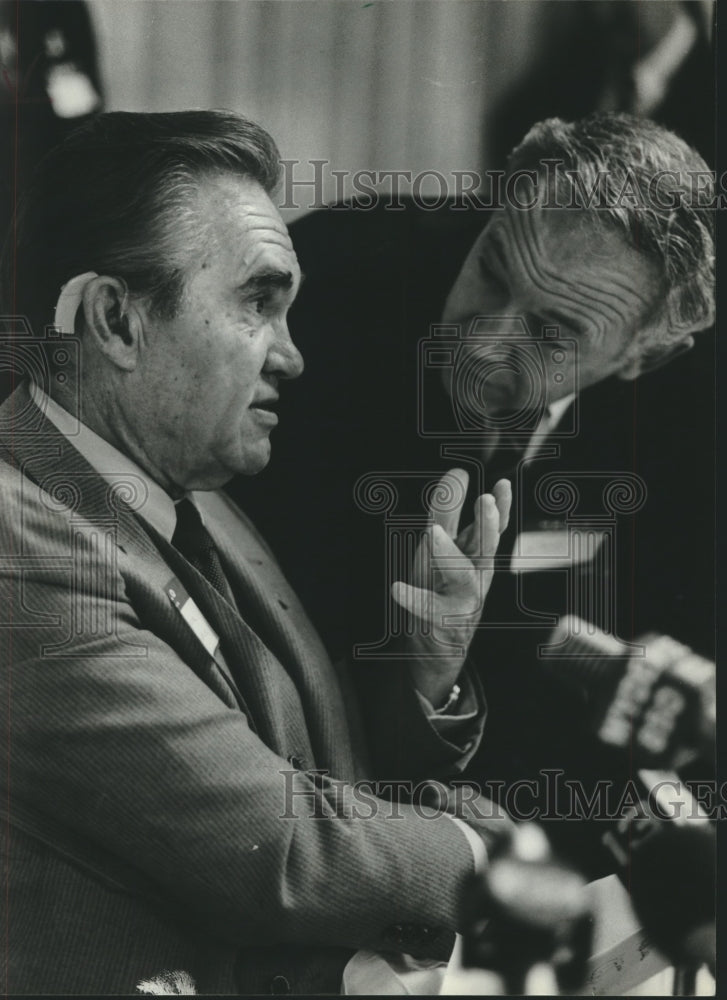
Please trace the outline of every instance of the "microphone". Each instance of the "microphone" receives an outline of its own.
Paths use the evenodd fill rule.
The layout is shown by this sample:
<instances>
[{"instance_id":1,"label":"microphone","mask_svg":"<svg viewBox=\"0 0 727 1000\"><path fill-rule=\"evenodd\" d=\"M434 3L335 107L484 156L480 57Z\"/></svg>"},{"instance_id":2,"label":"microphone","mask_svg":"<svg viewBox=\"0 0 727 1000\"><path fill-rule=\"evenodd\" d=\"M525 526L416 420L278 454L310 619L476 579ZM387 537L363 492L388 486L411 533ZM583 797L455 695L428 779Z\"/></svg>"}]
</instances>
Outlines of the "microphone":
<instances>
[{"instance_id":1,"label":"microphone","mask_svg":"<svg viewBox=\"0 0 727 1000\"><path fill-rule=\"evenodd\" d=\"M665 635L648 634L637 641L644 649L643 655L634 655L631 647L574 616L564 616L554 630L551 641L560 645L558 656L549 661L551 672L569 683L579 685L585 696L591 727L604 744L628 751L636 767L653 768L679 768L699 760L713 763L716 725L716 668L714 663L695 653L688 647Z\"/></svg>"},{"instance_id":2,"label":"microphone","mask_svg":"<svg viewBox=\"0 0 727 1000\"><path fill-rule=\"evenodd\" d=\"M698 760L714 763L716 700L716 665L668 636L649 634L638 640L645 653L637 657L623 642L572 616L561 619L551 638L560 644L559 659L551 664L555 674L584 688L590 725L602 743L629 754L641 787L640 806L632 806L602 838L617 866L617 873L630 893L634 908L655 945L675 964L695 968L706 962L714 975L715 956L715 880L716 828L700 805L674 771L660 769L684 767Z\"/></svg>"},{"instance_id":3,"label":"microphone","mask_svg":"<svg viewBox=\"0 0 727 1000\"><path fill-rule=\"evenodd\" d=\"M488 868L467 883L463 894L461 923L463 936L461 958L462 967L484 969L500 976L507 995L526 995L531 991L534 972L541 980L548 971L562 993L579 993L585 982L592 939L593 915L583 876L555 860L544 832L532 822L517 825L507 847L492 855Z\"/></svg>"},{"instance_id":4,"label":"microphone","mask_svg":"<svg viewBox=\"0 0 727 1000\"><path fill-rule=\"evenodd\" d=\"M646 815L634 808L603 836L603 842L616 862L618 875L630 893L634 908L653 942L674 964L697 968L706 962L714 976L716 955L715 909L716 865L716 826L707 819L693 799L687 810L679 810L671 819L663 819L654 814ZM682 785L680 796L684 802L689 795Z\"/></svg>"}]
</instances>

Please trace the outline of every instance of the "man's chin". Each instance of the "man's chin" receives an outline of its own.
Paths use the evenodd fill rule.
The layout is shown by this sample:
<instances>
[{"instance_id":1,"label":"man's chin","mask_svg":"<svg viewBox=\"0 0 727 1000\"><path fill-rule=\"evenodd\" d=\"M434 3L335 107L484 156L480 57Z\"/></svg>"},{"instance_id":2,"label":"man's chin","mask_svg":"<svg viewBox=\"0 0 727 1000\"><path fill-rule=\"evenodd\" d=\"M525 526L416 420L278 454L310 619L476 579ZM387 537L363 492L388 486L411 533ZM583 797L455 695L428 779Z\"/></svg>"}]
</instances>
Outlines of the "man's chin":
<instances>
[{"instance_id":1,"label":"man's chin","mask_svg":"<svg viewBox=\"0 0 727 1000\"><path fill-rule=\"evenodd\" d=\"M204 491L220 489L237 476L253 476L264 470L270 461L271 451L269 441L262 446L251 449L247 449L242 453L218 457L213 469L209 469L185 488Z\"/></svg>"},{"instance_id":2,"label":"man's chin","mask_svg":"<svg viewBox=\"0 0 727 1000\"><path fill-rule=\"evenodd\" d=\"M235 473L246 476L253 476L263 471L270 462L271 454L271 449L270 442L266 441L264 444L252 451L246 452Z\"/></svg>"}]
</instances>

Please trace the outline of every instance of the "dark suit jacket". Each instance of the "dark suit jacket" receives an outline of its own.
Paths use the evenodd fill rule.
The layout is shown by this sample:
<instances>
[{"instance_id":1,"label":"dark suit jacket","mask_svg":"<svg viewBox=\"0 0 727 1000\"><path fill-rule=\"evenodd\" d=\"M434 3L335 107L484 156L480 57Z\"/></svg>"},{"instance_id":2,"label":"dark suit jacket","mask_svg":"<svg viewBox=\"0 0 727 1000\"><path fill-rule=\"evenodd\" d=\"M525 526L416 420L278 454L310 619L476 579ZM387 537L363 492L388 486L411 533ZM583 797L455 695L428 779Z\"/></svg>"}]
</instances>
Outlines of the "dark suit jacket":
<instances>
[{"instance_id":1,"label":"dark suit jacket","mask_svg":"<svg viewBox=\"0 0 727 1000\"><path fill-rule=\"evenodd\" d=\"M448 466L463 465L475 480L481 465L468 450L436 373L424 363L423 345L428 339L448 348L456 339L455 332L438 329L445 298L470 247L488 219L487 211L460 211L449 205L430 212L406 200L404 210L337 208L316 212L294 223L291 232L306 278L290 318L291 332L307 363L303 378L286 388L287 406L306 416L303 420L282 419L272 438L274 461L255 481L239 481L233 487L282 559L284 567L331 648L349 652L358 644L375 643L385 632L387 611L381 583L392 532L422 523L424 482L433 482ZM488 699L488 724L481 747L467 774L480 780L531 778L542 767L563 767L570 777L627 774L628 763L604 759L585 723L581 693L554 680L537 656L537 643L546 642L555 616L573 608L577 583L590 577L600 595L606 591L606 570L612 575L616 633L627 641L649 630L664 631L709 656L712 650L714 625L713 494L713 340L704 333L694 349L673 364L634 382L605 381L580 395L577 412L567 412L544 453L524 467L522 481L514 477L516 493L510 531L500 546L502 572L496 575L474 651ZM631 506L625 494L610 496L611 524L616 529L615 572L598 562L569 577L560 572L532 573L517 580L506 569L517 529L561 519L537 499L537 482L552 476L573 480L582 496L577 516L607 514L602 494L609 480L643 485L643 501ZM374 472L389 484L376 505L358 486ZM357 672L365 694L377 672L361 662ZM591 620L602 613L597 603L579 612ZM551 617L538 629L529 626L545 613ZM296 533L298 518L306 522L307 532Z\"/></svg>"},{"instance_id":2,"label":"dark suit jacket","mask_svg":"<svg viewBox=\"0 0 727 1000\"><path fill-rule=\"evenodd\" d=\"M255 530L223 494L208 494L204 508L244 619L167 543L142 522L127 504L142 484L131 479L126 493L115 492L41 414L22 386L0 409L1 530L0 559L0 653L8 729L2 748L5 879L4 973L9 993L131 993L139 981L176 968L190 972L200 992L338 991L342 967L354 949L362 947L444 955L456 922L458 886L472 866L469 846L449 820L429 822L405 805L397 822L386 818L384 804L366 819L350 818L351 782L369 773L357 712L344 668L334 669L296 597ZM399 681L382 691L382 701L401 726L391 737L380 727L379 742L396 762L387 778L423 773L420 768L456 773L462 750L434 733L399 673ZM166 587L173 576L182 582L220 638L229 673L221 669L169 599Z\"/></svg>"}]
</instances>

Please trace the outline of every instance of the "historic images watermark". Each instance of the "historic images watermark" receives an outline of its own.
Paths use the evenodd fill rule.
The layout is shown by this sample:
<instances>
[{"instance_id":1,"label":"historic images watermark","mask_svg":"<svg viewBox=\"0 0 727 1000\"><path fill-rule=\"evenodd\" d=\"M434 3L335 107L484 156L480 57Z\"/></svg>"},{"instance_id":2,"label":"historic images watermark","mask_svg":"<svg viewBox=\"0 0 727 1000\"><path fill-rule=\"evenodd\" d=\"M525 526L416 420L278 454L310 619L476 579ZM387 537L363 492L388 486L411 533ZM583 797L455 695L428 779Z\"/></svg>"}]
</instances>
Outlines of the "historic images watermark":
<instances>
[{"instance_id":1,"label":"historic images watermark","mask_svg":"<svg viewBox=\"0 0 727 1000\"><path fill-rule=\"evenodd\" d=\"M679 822L727 819L727 781L697 780L684 781L665 773L647 788L639 778L630 778L623 782L601 779L588 787L578 780L566 778L563 769L542 769L535 777L508 782L501 779L490 779L478 784L455 780L448 784L436 781L367 780L351 783L332 778L327 770L317 769L304 772L292 769L279 771L282 778L280 819L403 819L402 805L412 809L423 819L437 820L448 814L476 821L500 820L508 816L515 821L590 820L609 822L632 816Z\"/></svg>"},{"instance_id":2,"label":"historic images watermark","mask_svg":"<svg viewBox=\"0 0 727 1000\"><path fill-rule=\"evenodd\" d=\"M616 186L606 170L586 179L578 170L566 167L563 160L542 159L539 172L533 169L503 170L452 170L445 172L435 169L416 171L405 169L335 169L328 159L282 159L281 210L339 209L365 211L380 207L395 211L405 210L405 197L425 211L436 211L448 205L453 210L487 211L508 207L520 211L530 211L538 205L545 209L601 210L632 209L665 212L680 206L717 210L727 206L727 171L720 175L708 170L657 170L646 183L630 170ZM556 178L569 180L569 184L556 184Z\"/></svg>"}]
</instances>

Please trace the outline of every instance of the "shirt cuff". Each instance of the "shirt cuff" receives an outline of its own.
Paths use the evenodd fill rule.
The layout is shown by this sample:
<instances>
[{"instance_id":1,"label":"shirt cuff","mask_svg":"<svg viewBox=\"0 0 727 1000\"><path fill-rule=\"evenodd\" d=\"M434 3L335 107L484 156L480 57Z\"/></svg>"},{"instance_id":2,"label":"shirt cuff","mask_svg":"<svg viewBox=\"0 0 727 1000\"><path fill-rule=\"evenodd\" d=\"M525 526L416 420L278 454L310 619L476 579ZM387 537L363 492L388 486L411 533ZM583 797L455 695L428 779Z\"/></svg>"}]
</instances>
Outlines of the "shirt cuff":
<instances>
[{"instance_id":1,"label":"shirt cuff","mask_svg":"<svg viewBox=\"0 0 727 1000\"><path fill-rule=\"evenodd\" d=\"M468 840L473 857L475 874L480 874L486 869L488 862L488 856L486 847L482 839L473 828L459 818L455 817L448 813L447 815L462 831Z\"/></svg>"},{"instance_id":2,"label":"shirt cuff","mask_svg":"<svg viewBox=\"0 0 727 1000\"><path fill-rule=\"evenodd\" d=\"M478 702L469 678L464 673L460 679L461 692L457 704L452 712L444 714L436 710L428 699L417 690L416 693L423 711L428 719L440 733L444 733L459 725L473 721L477 717L479 709Z\"/></svg>"}]
</instances>

